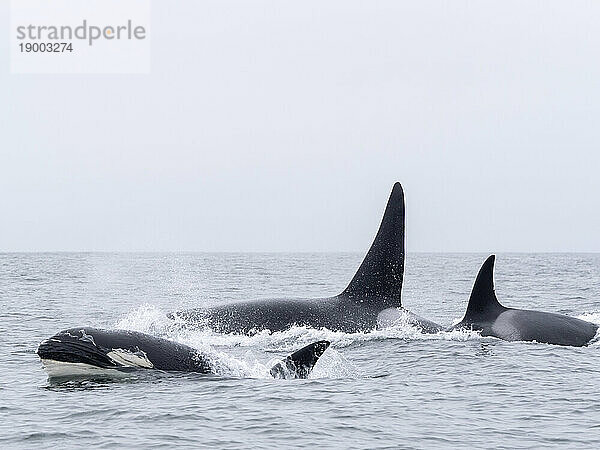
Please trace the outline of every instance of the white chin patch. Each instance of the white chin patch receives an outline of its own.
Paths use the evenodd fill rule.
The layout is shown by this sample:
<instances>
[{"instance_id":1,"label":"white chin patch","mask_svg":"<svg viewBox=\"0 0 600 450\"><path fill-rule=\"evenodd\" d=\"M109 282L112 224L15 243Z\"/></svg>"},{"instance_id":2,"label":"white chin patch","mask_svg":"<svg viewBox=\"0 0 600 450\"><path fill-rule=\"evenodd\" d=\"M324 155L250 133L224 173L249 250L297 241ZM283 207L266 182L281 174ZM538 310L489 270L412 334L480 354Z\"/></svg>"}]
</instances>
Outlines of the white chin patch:
<instances>
[{"instance_id":1,"label":"white chin patch","mask_svg":"<svg viewBox=\"0 0 600 450\"><path fill-rule=\"evenodd\" d=\"M92 377L97 376L120 377L128 376L128 374L115 369L103 368L83 363L66 362L44 359L42 359L43 366L50 378L75 377Z\"/></svg>"},{"instance_id":2,"label":"white chin patch","mask_svg":"<svg viewBox=\"0 0 600 450\"><path fill-rule=\"evenodd\" d=\"M118 365L124 367L140 368L144 368L149 369L154 367L151 361L147 357L146 353L140 350L136 352L132 352L127 350L121 349L114 349L106 355Z\"/></svg>"}]
</instances>

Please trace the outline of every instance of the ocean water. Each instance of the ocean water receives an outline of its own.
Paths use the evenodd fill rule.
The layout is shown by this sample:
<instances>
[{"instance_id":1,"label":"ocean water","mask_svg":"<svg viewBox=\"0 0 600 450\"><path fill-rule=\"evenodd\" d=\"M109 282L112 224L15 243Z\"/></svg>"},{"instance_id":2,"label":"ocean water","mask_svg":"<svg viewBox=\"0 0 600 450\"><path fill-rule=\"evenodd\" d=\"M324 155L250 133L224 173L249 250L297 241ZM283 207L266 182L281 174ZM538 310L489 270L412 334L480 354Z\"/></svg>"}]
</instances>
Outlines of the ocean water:
<instances>
[{"instance_id":1,"label":"ocean water","mask_svg":"<svg viewBox=\"0 0 600 450\"><path fill-rule=\"evenodd\" d=\"M184 330L165 316L169 311L254 298L327 296L341 292L360 262L361 254L169 254L49 253L41 254L0 254L0 448L153 447L276 448L289 447L350 448L523 448L559 446L567 448L600 448L600 339L581 349L533 343L510 343L464 331L426 336L407 326L350 334L298 327L279 333L263 332L250 337ZM35 351L39 342L60 330L79 325L138 330L194 346L208 353L219 373L214 376L144 372L121 380L49 382ZM496 263L496 291L501 302L508 306L558 312L600 323L600 254L499 254ZM475 275L487 254L408 254L402 303L411 311L448 326L462 317ZM333 342L308 380L272 380L267 372L271 362L319 338Z\"/></svg>"}]
</instances>

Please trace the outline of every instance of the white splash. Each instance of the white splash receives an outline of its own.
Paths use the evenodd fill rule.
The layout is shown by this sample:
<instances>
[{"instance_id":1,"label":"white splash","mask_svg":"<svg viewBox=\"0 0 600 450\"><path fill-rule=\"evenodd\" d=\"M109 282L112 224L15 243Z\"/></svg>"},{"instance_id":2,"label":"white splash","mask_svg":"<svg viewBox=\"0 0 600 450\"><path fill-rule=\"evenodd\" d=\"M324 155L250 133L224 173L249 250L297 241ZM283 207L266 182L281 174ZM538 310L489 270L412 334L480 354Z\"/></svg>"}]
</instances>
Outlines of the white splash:
<instances>
[{"instance_id":1,"label":"white splash","mask_svg":"<svg viewBox=\"0 0 600 450\"><path fill-rule=\"evenodd\" d=\"M595 324L600 325L600 312L594 312L590 313L585 313L577 317L579 319L594 323Z\"/></svg>"},{"instance_id":2,"label":"white splash","mask_svg":"<svg viewBox=\"0 0 600 450\"><path fill-rule=\"evenodd\" d=\"M177 323L171 319L169 319L165 313L155 306L150 304L143 304L138 307L130 311L116 322L116 329L122 329L141 332L156 335L163 334Z\"/></svg>"},{"instance_id":3,"label":"white splash","mask_svg":"<svg viewBox=\"0 0 600 450\"><path fill-rule=\"evenodd\" d=\"M253 353L248 352L242 360L227 353L214 350L207 355L210 361L211 366L215 374L222 376L240 378L255 378L272 379L269 371L272 366L268 364L261 363Z\"/></svg>"},{"instance_id":4,"label":"white splash","mask_svg":"<svg viewBox=\"0 0 600 450\"><path fill-rule=\"evenodd\" d=\"M292 353L302 347L320 340L331 341L331 346L318 361L310 378L339 378L364 376L358 367L344 357L337 349L363 342L391 339L416 340L445 340L464 341L474 339L481 339L479 333L468 330L456 330L431 334L425 334L417 327L411 324L408 316L400 315L392 325L386 328L350 333L300 326L294 326L284 331L274 332L263 330L251 335L217 333L208 328L191 329L179 318L170 319L165 312L153 305L145 304L129 312L116 323L117 328L137 331L161 337L193 347L202 352L210 361L215 373L224 376L254 378L271 378L269 371L282 357L273 358L265 363L264 352ZM233 356L227 348L238 348L237 357ZM239 355L239 347L248 349L243 356Z\"/></svg>"}]
</instances>

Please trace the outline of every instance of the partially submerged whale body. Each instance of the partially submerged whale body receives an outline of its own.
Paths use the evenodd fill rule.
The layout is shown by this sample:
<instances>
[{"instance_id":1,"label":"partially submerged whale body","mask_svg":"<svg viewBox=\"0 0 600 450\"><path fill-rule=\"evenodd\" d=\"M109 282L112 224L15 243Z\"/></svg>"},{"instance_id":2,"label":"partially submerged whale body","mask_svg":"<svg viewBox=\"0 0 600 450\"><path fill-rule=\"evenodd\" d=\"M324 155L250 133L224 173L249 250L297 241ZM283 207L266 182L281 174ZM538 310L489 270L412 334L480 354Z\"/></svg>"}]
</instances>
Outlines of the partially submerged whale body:
<instances>
[{"instance_id":1,"label":"partially submerged whale body","mask_svg":"<svg viewBox=\"0 0 600 450\"><path fill-rule=\"evenodd\" d=\"M380 227L371 247L350 283L342 293L333 297L319 298L266 299L249 301L214 307L193 309L169 315L184 320L189 326L208 327L215 331L225 333L248 333L262 330L279 331L287 329L295 325L329 329L335 331L353 332L373 330L377 325L386 326L397 320L403 320L412 325L419 327L423 332L433 333L443 330L438 324L419 317L402 308L401 295L404 271L405 249L404 239L405 231L405 206L403 189L399 182L394 184Z\"/></svg>"},{"instance_id":2,"label":"partially submerged whale body","mask_svg":"<svg viewBox=\"0 0 600 450\"><path fill-rule=\"evenodd\" d=\"M580 319L560 314L529 310L523 310L505 307L499 303L495 293L493 276L495 256L491 255L484 263L479 272L472 290L465 316L460 323L452 327L452 329L463 328L481 331L481 336L492 336L508 341L533 341L544 343L568 346L583 346L589 343L595 336L598 329L597 325Z\"/></svg>"},{"instance_id":3,"label":"partially submerged whale body","mask_svg":"<svg viewBox=\"0 0 600 450\"><path fill-rule=\"evenodd\" d=\"M73 328L59 332L39 345L37 352L50 378L104 376L119 376L133 371L151 369L172 372L191 372L205 374L214 373L208 356L193 348L168 340L137 332L122 330L104 330L92 328ZM269 373L275 378L289 379L296 378L307 378L319 358L330 345L329 341L318 341L295 352L271 368Z\"/></svg>"}]
</instances>

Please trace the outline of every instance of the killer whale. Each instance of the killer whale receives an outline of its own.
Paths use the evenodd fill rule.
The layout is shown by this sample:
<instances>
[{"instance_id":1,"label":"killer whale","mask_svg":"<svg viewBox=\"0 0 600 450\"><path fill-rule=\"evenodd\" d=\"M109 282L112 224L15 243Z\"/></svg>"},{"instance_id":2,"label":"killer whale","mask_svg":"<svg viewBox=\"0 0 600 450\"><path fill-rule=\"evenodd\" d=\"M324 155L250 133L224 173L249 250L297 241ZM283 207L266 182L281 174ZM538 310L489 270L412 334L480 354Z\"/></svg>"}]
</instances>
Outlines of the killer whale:
<instances>
[{"instance_id":1,"label":"killer whale","mask_svg":"<svg viewBox=\"0 0 600 450\"><path fill-rule=\"evenodd\" d=\"M117 376L135 371L152 369L170 372L191 372L203 374L214 373L208 356L189 346L138 332L122 330L109 330L81 327L62 331L41 343L36 351L44 367L50 378L99 375L106 376ZM282 379L299 378L307 378L319 358L330 345L329 341L317 341L293 353L270 369L271 376Z\"/></svg>"},{"instance_id":2,"label":"killer whale","mask_svg":"<svg viewBox=\"0 0 600 450\"><path fill-rule=\"evenodd\" d=\"M199 308L168 314L172 318L176 317L184 321L187 326L208 327L218 332L247 334L254 331L269 330L273 332L285 330L295 325L329 329L335 331L351 332L371 330L377 326L384 327L400 318L428 333L435 333L443 329L440 325L415 315L402 307L401 294L404 271L405 249L405 208L404 193L400 183L396 182L393 187L377 234L369 250L354 276L344 291L336 296L325 298L261 299L208 308Z\"/></svg>"},{"instance_id":3,"label":"killer whale","mask_svg":"<svg viewBox=\"0 0 600 450\"><path fill-rule=\"evenodd\" d=\"M509 308L501 305L496 296L493 276L495 259L495 255L491 255L483 264L474 283L465 315L461 322L449 329L472 329L481 332L481 336L491 336L508 341L530 341L567 346L583 346L589 343L595 336L598 329L597 325L580 319L560 314L538 311Z\"/></svg>"}]
</instances>

